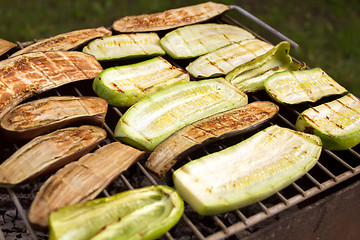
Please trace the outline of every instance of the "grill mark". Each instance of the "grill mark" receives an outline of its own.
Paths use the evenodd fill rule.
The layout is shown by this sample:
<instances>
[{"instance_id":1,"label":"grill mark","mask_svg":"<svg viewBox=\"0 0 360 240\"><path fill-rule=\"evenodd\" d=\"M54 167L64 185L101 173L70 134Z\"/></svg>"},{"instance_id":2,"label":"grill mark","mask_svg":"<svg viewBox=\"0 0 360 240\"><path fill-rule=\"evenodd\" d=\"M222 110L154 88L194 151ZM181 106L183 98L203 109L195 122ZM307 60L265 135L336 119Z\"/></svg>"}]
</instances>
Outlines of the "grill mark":
<instances>
[{"instance_id":1,"label":"grill mark","mask_svg":"<svg viewBox=\"0 0 360 240\"><path fill-rule=\"evenodd\" d=\"M67 62L70 63L82 73L86 78L87 79L92 78L88 76L82 69L83 68L81 68L75 64L73 60L62 53L60 52L59 51L60 55L62 55L64 59L67 59Z\"/></svg>"},{"instance_id":2,"label":"grill mark","mask_svg":"<svg viewBox=\"0 0 360 240\"><path fill-rule=\"evenodd\" d=\"M226 72L218 66L217 63L216 63L212 61L208 58L205 58L206 61L208 61L208 63L216 68L219 72L224 73ZM225 59L221 59L225 62L228 62L227 59L223 58Z\"/></svg>"},{"instance_id":3,"label":"grill mark","mask_svg":"<svg viewBox=\"0 0 360 240\"><path fill-rule=\"evenodd\" d=\"M355 113L360 115L360 112L356 110L356 109L349 106L342 102L341 100L337 99L335 100L344 107L348 109L353 112L355 112ZM351 99L354 100L355 102L355 99ZM351 98L350 96L349 98Z\"/></svg>"},{"instance_id":4,"label":"grill mark","mask_svg":"<svg viewBox=\"0 0 360 240\"><path fill-rule=\"evenodd\" d=\"M145 50L141 45L142 44L136 44L136 42L135 37L134 39L132 34L129 34L128 36L134 43L135 44L147 55L148 55L150 54L146 51Z\"/></svg>"},{"instance_id":5,"label":"grill mark","mask_svg":"<svg viewBox=\"0 0 360 240\"><path fill-rule=\"evenodd\" d=\"M86 105L86 103L85 105L81 99L76 99L76 102L80 103L79 104L84 110L86 112L88 116L91 116L92 115L88 109ZM71 100L73 100L72 98Z\"/></svg>"}]
</instances>

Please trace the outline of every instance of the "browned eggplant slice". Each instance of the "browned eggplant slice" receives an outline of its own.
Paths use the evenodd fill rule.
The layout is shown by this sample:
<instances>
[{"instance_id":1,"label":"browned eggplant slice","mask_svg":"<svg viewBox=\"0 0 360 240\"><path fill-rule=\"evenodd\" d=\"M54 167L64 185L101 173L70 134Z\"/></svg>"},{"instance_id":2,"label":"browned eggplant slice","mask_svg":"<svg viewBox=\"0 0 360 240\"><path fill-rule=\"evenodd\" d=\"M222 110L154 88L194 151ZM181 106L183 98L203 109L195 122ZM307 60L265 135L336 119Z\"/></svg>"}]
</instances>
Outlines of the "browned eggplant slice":
<instances>
[{"instance_id":1,"label":"browned eggplant slice","mask_svg":"<svg viewBox=\"0 0 360 240\"><path fill-rule=\"evenodd\" d=\"M92 79L103 70L99 62L91 55L80 52L70 51L51 51L47 52L41 52L29 53L7 59L0 62L0 119L11 109L22 101L34 95L59 86L72 82L89 79Z\"/></svg>"},{"instance_id":2,"label":"browned eggplant slice","mask_svg":"<svg viewBox=\"0 0 360 240\"><path fill-rule=\"evenodd\" d=\"M150 155L145 164L147 168L161 177L165 176L167 171L177 162L183 158L187 154L199 147L222 138L228 137L247 132L253 130L269 120L278 112L279 108L276 104L266 101L257 101L238 108L214 115L191 124L177 131L155 148L155 149Z\"/></svg>"},{"instance_id":3,"label":"browned eggplant slice","mask_svg":"<svg viewBox=\"0 0 360 240\"><path fill-rule=\"evenodd\" d=\"M50 177L43 185L40 189L31 205L28 217L31 223L36 227L43 228L48 225L48 219L50 212L58 209L62 207L90 200L96 197L104 188L124 171L125 171L133 164L139 160L144 156L145 152L141 151L119 142L114 142L82 157L77 161L70 163Z\"/></svg>"},{"instance_id":4,"label":"browned eggplant slice","mask_svg":"<svg viewBox=\"0 0 360 240\"><path fill-rule=\"evenodd\" d=\"M7 52L11 49L17 46L16 44L3 39L0 39L0 56L6 53Z\"/></svg>"},{"instance_id":5,"label":"browned eggplant slice","mask_svg":"<svg viewBox=\"0 0 360 240\"><path fill-rule=\"evenodd\" d=\"M26 182L54 171L62 167L68 163L77 159L94 149L102 140L106 138L106 131L99 127L84 125L84 126L61 129L48 134L37 137L20 148L0 165L0 186L12 187Z\"/></svg>"},{"instance_id":6,"label":"browned eggplant slice","mask_svg":"<svg viewBox=\"0 0 360 240\"><path fill-rule=\"evenodd\" d=\"M23 141L26 140L30 140L35 137L43 134L63 127L81 125L86 124L102 126L104 122L108 107L108 104L106 100L98 97L84 96L79 97L71 96L55 96L32 101L17 106L7 113L1 120L0 125L4 135L12 139Z\"/></svg>"},{"instance_id":7,"label":"browned eggplant slice","mask_svg":"<svg viewBox=\"0 0 360 240\"><path fill-rule=\"evenodd\" d=\"M37 42L26 47L18 51L10 56L17 56L21 54L32 52L45 51L64 50L68 50L72 49L89 41L95 38L109 36L113 33L104 27L98 27L100 28L95 28L78 30L57 35L53 37Z\"/></svg>"},{"instance_id":8,"label":"browned eggplant slice","mask_svg":"<svg viewBox=\"0 0 360 240\"><path fill-rule=\"evenodd\" d=\"M146 14L134 16L127 16L119 19L114 22L112 26L114 30L121 32L143 32L163 30L174 28L191 24L202 22L210 19L228 10L229 10L229 6L223 4L211 2L207 2L199 4L180 8L178 8L169 10L162 12L150 14Z\"/></svg>"}]
</instances>

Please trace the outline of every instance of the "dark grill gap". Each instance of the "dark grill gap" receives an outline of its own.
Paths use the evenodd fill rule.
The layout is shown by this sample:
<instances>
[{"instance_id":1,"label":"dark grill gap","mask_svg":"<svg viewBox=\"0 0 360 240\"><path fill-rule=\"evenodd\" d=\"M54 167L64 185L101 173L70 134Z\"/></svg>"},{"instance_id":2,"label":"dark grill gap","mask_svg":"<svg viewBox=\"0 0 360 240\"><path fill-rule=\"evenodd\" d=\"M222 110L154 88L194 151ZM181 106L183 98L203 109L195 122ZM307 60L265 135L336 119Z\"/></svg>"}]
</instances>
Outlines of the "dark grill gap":
<instances>
[{"instance_id":1,"label":"dark grill gap","mask_svg":"<svg viewBox=\"0 0 360 240\"><path fill-rule=\"evenodd\" d=\"M288 212L297 211L327 194L328 190L336 188L343 188L342 183L357 179L360 171L360 145L352 149L334 152L324 149L317 165L306 174L286 188L264 200L246 207L230 212L214 216L200 216L186 204L184 215L175 227L165 234L161 239L235 239L247 237L266 226L270 226ZM38 232L32 228L27 219L27 212L36 193L46 178L15 188L0 188L0 240L11 239L47 239L47 233ZM162 184L173 185L169 179L159 179L143 167L144 160L131 167L114 181L101 193L99 197L109 196L125 190L152 185ZM302 111L314 105L307 103L293 106L280 106L279 114L265 127L274 124L293 129L296 118ZM92 88L92 81L83 81L64 86L41 94L38 98L57 95L89 96L94 95ZM253 133L242 136L233 137L205 147L188 156L184 161L190 161L199 157L228 147L241 141ZM118 120L127 109L109 107L104 127L109 137L100 144L102 146L111 142L115 141L113 131ZM240 8L232 5L231 10L252 20L283 40L289 40L294 47L298 45ZM8 158L19 146L13 145L2 138L0 142L2 147L0 157L1 162ZM215 21L217 22L238 25L251 31L226 13ZM265 92L261 92L248 94L250 102L261 100L271 100ZM168 59L174 64L184 67L187 62ZM35 41L23 43L17 42L19 49L31 44ZM263 37L253 32L259 38L266 41ZM171 171L173 172L178 166L176 165Z\"/></svg>"}]
</instances>

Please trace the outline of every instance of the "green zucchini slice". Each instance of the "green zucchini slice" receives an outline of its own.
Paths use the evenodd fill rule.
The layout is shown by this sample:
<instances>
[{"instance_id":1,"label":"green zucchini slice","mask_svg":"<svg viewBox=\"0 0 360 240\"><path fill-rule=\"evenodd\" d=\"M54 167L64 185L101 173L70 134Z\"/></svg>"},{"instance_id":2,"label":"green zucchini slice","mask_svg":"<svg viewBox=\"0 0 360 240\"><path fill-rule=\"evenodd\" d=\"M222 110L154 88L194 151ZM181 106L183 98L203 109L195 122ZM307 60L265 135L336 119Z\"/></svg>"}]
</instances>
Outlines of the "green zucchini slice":
<instances>
[{"instance_id":1,"label":"green zucchini slice","mask_svg":"<svg viewBox=\"0 0 360 240\"><path fill-rule=\"evenodd\" d=\"M321 153L322 148L320 138L316 136L273 125L234 146L190 162L174 172L173 177L175 187L184 201L200 214L205 215L219 214L241 208L266 198L287 186L297 179L301 177L315 165Z\"/></svg>"},{"instance_id":2,"label":"green zucchini slice","mask_svg":"<svg viewBox=\"0 0 360 240\"><path fill-rule=\"evenodd\" d=\"M86 202L61 208L51 213L49 223L49 239L54 240L77 239L75 240L96 239L116 239L120 240L143 239L156 239L173 227L178 221L182 215L184 207L183 201L175 190L166 186L161 185L141 188L127 191L108 197L101 198Z\"/></svg>"},{"instance_id":3,"label":"green zucchini slice","mask_svg":"<svg viewBox=\"0 0 360 240\"><path fill-rule=\"evenodd\" d=\"M208 23L206 24L198 24L182 27L174 30L168 33L160 40L160 44L167 54L176 59L183 59L196 57L216 50L227 45L247 39L255 39L254 35L242 28L233 25L223 24Z\"/></svg>"},{"instance_id":4,"label":"green zucchini slice","mask_svg":"<svg viewBox=\"0 0 360 240\"><path fill-rule=\"evenodd\" d=\"M222 48L201 56L187 66L186 69L193 77L198 78L206 78L225 75L236 67L249 61L265 53L270 50L273 46L270 44L260 40L256 39L250 39L231 44Z\"/></svg>"},{"instance_id":5,"label":"green zucchini slice","mask_svg":"<svg viewBox=\"0 0 360 240\"><path fill-rule=\"evenodd\" d=\"M246 92L253 92L265 89L264 88L264 83L267 78L273 74L287 70L291 70L292 71L300 69L301 65L293 62L289 54L290 48L290 43L286 41L281 42L266 53L252 60L237 67L226 75L225 79L229 81L240 89Z\"/></svg>"},{"instance_id":6,"label":"green zucchini slice","mask_svg":"<svg viewBox=\"0 0 360 240\"><path fill-rule=\"evenodd\" d=\"M248 101L247 95L222 78L216 79L212 79L197 81L192 81L176 85L158 92L140 101L127 110L118 122L114 132L116 138L135 147L151 151L160 143L177 130L185 126L198 120L217 113L245 105Z\"/></svg>"},{"instance_id":7,"label":"green zucchini slice","mask_svg":"<svg viewBox=\"0 0 360 240\"><path fill-rule=\"evenodd\" d=\"M186 82L190 80L189 74L182 69L174 66L162 57L155 57L155 58L138 63L114 67L103 70L99 75L97 75L93 82L93 90L98 96L108 100L109 104L114 106L121 107L130 106L147 96L149 96L160 90L175 84Z\"/></svg>"},{"instance_id":8,"label":"green zucchini slice","mask_svg":"<svg viewBox=\"0 0 360 240\"><path fill-rule=\"evenodd\" d=\"M264 83L265 89L270 96L276 101L286 104L296 104L304 102L315 102L321 98L327 96L346 93L348 91L339 84L328 75L320 68L313 68L315 69L292 71L286 71L274 74L269 77Z\"/></svg>"},{"instance_id":9,"label":"green zucchini slice","mask_svg":"<svg viewBox=\"0 0 360 240\"><path fill-rule=\"evenodd\" d=\"M159 36L155 33L135 33L133 34L123 34L99 38L92 41L88 45L83 48L83 52L89 54L94 55L96 59L100 61L107 60L130 59L128 58L144 57L164 55L166 54L160 45L160 40Z\"/></svg>"},{"instance_id":10,"label":"green zucchini slice","mask_svg":"<svg viewBox=\"0 0 360 240\"><path fill-rule=\"evenodd\" d=\"M321 138L323 143L324 148L332 150L345 150L354 147L360 143L360 100L352 94L350 93L342 97L331 102L320 105L306 110L300 114L296 122L296 128L297 130L315 134Z\"/></svg>"}]
</instances>

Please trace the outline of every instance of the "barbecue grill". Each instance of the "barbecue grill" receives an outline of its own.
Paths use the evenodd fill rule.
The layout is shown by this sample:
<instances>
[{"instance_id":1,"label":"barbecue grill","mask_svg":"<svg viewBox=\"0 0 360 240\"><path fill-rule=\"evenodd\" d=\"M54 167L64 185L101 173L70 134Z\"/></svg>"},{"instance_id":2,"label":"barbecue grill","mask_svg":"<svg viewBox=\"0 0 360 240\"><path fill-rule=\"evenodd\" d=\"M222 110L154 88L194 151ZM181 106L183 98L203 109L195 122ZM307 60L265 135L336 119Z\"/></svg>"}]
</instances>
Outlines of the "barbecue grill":
<instances>
[{"instance_id":1,"label":"barbecue grill","mask_svg":"<svg viewBox=\"0 0 360 240\"><path fill-rule=\"evenodd\" d=\"M360 145L345 151L335 151L323 150L317 165L302 177L287 187L264 200L243 208L223 214L212 216L200 216L186 204L183 216L179 222L160 239L311 239L336 239L340 236L346 239L357 239L360 232L360 202L358 197L360 193ZM42 178L27 184L13 188L0 188L0 240L7 239L47 239L48 234L32 228L27 219L27 213L36 193L46 178ZM144 168L145 158L131 167L117 178L101 193L99 197L109 196L125 190L160 184L172 185L171 178L160 179ZM297 47L296 43L258 19L238 6L231 6L230 11L212 20L214 22L233 24L245 28L262 40L268 41L239 22L239 18L247 18L259 25L268 33L280 39L289 41L293 47ZM280 105L280 111L268 124L257 130L261 130L273 124L293 129L297 117L300 113L315 104L305 103L292 106ZM92 89L92 81L87 80L70 84L51 90L31 99L57 95L94 96ZM181 164L228 147L241 141L254 133L249 133L244 135L228 138L204 147L188 155ZM113 131L118 120L126 110L126 108L109 107L104 127L109 135L99 146L105 145L115 141ZM0 162L4 161L20 146L12 143L1 137L0 142L1 146ZM264 91L248 94L249 102L260 100L273 101ZM165 56L168 61L183 68L188 64L187 60L175 60ZM17 42L18 48L22 48L37 41L23 43ZM335 97L328 97L319 101L316 105L332 100ZM174 165L172 172L180 166Z\"/></svg>"}]
</instances>

